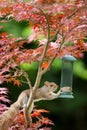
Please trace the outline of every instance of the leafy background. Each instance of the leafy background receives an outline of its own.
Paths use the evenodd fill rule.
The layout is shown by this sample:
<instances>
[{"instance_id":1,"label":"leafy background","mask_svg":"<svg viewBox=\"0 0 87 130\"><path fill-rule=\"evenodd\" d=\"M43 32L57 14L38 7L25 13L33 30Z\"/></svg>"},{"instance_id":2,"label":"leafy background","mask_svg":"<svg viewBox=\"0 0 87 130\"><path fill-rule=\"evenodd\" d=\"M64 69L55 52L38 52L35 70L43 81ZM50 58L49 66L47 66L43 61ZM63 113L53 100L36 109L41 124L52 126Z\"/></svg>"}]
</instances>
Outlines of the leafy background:
<instances>
[{"instance_id":1,"label":"leafy background","mask_svg":"<svg viewBox=\"0 0 87 130\"><path fill-rule=\"evenodd\" d=\"M87 116L87 59L87 54L85 51L83 59L77 59L77 60L74 65L74 69L73 74L74 72L73 85L73 89L74 99L69 99L59 98L52 101L43 101L36 103L36 105L38 108L42 108L46 109L50 111L50 114L47 115L52 119L55 124L55 126L51 129L54 130L87 130L87 122L86 124ZM15 35L17 37L21 37L19 36L25 37L29 36L31 33L31 28L29 28L29 23L28 23L25 21L18 23L20 22L14 22L16 21L12 20L6 23L0 23L0 25L3 25L4 27L4 28L0 30L0 33L4 31ZM60 84L61 74L61 67L62 67L61 63L61 59L56 59L53 64L49 71L44 75L42 79L41 86L43 85L44 81L48 80L49 81L53 81L59 85ZM5 83L0 86L1 87L6 86L9 90L9 97L13 103L17 98L20 92L25 89L29 87L28 86L24 84L21 86L20 87L14 86L11 83L7 84ZM36 62L31 64L26 64L26 63L21 66L25 71L27 71L30 77L32 84L34 84L34 81L36 76L38 65ZM86 38L85 40L87 40Z\"/></svg>"}]
</instances>

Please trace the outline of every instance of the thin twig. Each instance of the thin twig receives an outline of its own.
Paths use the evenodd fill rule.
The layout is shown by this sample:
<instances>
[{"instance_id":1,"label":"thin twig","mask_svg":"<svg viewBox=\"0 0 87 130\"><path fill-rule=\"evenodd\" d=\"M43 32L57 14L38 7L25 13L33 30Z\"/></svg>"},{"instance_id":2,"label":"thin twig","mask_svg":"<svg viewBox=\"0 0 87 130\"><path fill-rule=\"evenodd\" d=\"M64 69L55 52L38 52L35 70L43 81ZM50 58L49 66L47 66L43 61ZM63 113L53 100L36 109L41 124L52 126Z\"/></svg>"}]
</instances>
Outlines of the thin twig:
<instances>
[{"instance_id":1,"label":"thin twig","mask_svg":"<svg viewBox=\"0 0 87 130\"><path fill-rule=\"evenodd\" d=\"M58 50L59 53L61 49L61 48L64 43L65 39L65 37L63 37L62 41Z\"/></svg>"},{"instance_id":2,"label":"thin twig","mask_svg":"<svg viewBox=\"0 0 87 130\"><path fill-rule=\"evenodd\" d=\"M46 73L52 64L55 59L57 55L57 53L55 53L55 54L51 60L50 61L47 67L47 68L42 71L42 74Z\"/></svg>"},{"instance_id":3,"label":"thin twig","mask_svg":"<svg viewBox=\"0 0 87 130\"><path fill-rule=\"evenodd\" d=\"M49 40L52 41L56 38L60 31L60 27L61 28L63 24L61 23L60 22L58 30L56 31L52 39Z\"/></svg>"},{"instance_id":4,"label":"thin twig","mask_svg":"<svg viewBox=\"0 0 87 130\"><path fill-rule=\"evenodd\" d=\"M65 34L64 39L65 40L68 34L69 34L75 29L82 25L86 25L87 27L87 23L82 23L84 24L80 24L76 25L72 28Z\"/></svg>"},{"instance_id":5,"label":"thin twig","mask_svg":"<svg viewBox=\"0 0 87 130\"><path fill-rule=\"evenodd\" d=\"M49 20L46 13L43 11L45 10L43 10L39 7L38 7L40 11L41 11L45 18L47 23L47 27L48 33L48 38L47 38L49 42L50 40L50 25Z\"/></svg>"},{"instance_id":6,"label":"thin twig","mask_svg":"<svg viewBox=\"0 0 87 130\"><path fill-rule=\"evenodd\" d=\"M25 72L23 72L26 79L28 83L30 90L32 90L32 86L33 87L29 78L28 74Z\"/></svg>"},{"instance_id":7,"label":"thin twig","mask_svg":"<svg viewBox=\"0 0 87 130\"><path fill-rule=\"evenodd\" d=\"M67 15L67 19L69 19L75 15L78 11L84 8L86 8L86 5L84 5L80 7L75 9L74 12L71 12L73 13L68 16Z\"/></svg>"},{"instance_id":8,"label":"thin twig","mask_svg":"<svg viewBox=\"0 0 87 130\"><path fill-rule=\"evenodd\" d=\"M22 83L27 84L29 84L25 81L21 80Z\"/></svg>"}]
</instances>

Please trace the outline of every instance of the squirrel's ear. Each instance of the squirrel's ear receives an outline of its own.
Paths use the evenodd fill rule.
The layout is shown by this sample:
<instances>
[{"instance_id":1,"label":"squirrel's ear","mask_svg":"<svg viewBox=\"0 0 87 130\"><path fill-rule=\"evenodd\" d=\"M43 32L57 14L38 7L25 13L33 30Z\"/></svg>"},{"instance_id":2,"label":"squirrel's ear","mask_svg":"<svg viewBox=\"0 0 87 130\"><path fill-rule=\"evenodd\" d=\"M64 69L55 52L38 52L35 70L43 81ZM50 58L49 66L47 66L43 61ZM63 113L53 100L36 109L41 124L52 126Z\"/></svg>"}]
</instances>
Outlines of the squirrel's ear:
<instances>
[{"instance_id":1,"label":"squirrel's ear","mask_svg":"<svg viewBox=\"0 0 87 130\"><path fill-rule=\"evenodd\" d=\"M50 82L46 81L45 80L44 85L48 86L50 84L48 83Z\"/></svg>"}]
</instances>

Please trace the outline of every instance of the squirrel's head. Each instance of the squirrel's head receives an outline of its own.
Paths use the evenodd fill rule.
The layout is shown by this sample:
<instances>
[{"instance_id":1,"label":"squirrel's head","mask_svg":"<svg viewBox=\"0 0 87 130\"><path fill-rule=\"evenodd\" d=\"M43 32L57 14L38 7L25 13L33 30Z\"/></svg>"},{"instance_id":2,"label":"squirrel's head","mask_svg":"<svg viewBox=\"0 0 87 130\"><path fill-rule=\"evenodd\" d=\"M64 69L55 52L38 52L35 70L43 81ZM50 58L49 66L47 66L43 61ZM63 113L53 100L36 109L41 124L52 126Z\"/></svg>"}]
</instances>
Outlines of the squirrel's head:
<instances>
[{"instance_id":1,"label":"squirrel's head","mask_svg":"<svg viewBox=\"0 0 87 130\"><path fill-rule=\"evenodd\" d=\"M53 92L54 91L56 91L58 87L54 82L49 82L47 81L43 84L47 86L49 90Z\"/></svg>"}]
</instances>

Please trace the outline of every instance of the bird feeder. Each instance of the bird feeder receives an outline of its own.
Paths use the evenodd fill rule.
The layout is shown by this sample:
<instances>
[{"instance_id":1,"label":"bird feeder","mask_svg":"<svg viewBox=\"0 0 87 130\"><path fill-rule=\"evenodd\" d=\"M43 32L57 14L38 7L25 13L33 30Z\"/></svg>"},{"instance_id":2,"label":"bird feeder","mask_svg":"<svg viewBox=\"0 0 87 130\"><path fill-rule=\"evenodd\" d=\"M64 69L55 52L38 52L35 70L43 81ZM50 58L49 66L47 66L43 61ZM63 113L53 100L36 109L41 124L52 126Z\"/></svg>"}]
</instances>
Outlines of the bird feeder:
<instances>
[{"instance_id":1,"label":"bird feeder","mask_svg":"<svg viewBox=\"0 0 87 130\"><path fill-rule=\"evenodd\" d=\"M73 76L73 64L75 60L76 62L76 58L70 55L65 55L62 59L62 70L61 77L60 90L61 90L60 97L63 98L73 98L72 88Z\"/></svg>"}]
</instances>

